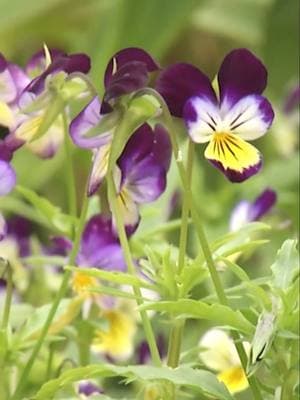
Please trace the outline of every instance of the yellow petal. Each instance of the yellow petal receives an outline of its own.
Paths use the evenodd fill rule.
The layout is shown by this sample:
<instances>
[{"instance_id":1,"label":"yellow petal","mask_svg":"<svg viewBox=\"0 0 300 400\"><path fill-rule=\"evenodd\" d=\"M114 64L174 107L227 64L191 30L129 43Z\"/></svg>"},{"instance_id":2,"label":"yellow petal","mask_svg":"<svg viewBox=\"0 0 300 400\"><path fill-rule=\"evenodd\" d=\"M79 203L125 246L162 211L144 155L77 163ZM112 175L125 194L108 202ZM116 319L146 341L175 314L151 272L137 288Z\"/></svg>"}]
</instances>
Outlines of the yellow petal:
<instances>
[{"instance_id":1,"label":"yellow petal","mask_svg":"<svg viewBox=\"0 0 300 400\"><path fill-rule=\"evenodd\" d=\"M205 157L211 161L226 174L229 179L233 181L242 181L258 171L261 164L261 159L259 151L255 147L241 139L236 135L229 133L215 133L205 151Z\"/></svg>"},{"instance_id":2,"label":"yellow petal","mask_svg":"<svg viewBox=\"0 0 300 400\"><path fill-rule=\"evenodd\" d=\"M39 115L28 119L22 123L21 124L16 130L15 135L17 138L22 140L26 142L28 142L34 139L34 137L37 133L40 126L43 120L43 115Z\"/></svg>"},{"instance_id":3,"label":"yellow petal","mask_svg":"<svg viewBox=\"0 0 300 400\"><path fill-rule=\"evenodd\" d=\"M102 330L98 330L92 346L92 350L107 354L114 358L122 359L126 359L132 354L133 350L133 339L135 332L136 328L135 323L132 318L131 318L123 312L116 310L109 310L104 313L104 316L107 320L109 325L107 331Z\"/></svg>"},{"instance_id":4,"label":"yellow petal","mask_svg":"<svg viewBox=\"0 0 300 400\"><path fill-rule=\"evenodd\" d=\"M6 103L0 102L0 125L5 127L9 128L13 127L14 122L14 118L13 113Z\"/></svg>"},{"instance_id":5,"label":"yellow petal","mask_svg":"<svg viewBox=\"0 0 300 400\"><path fill-rule=\"evenodd\" d=\"M88 297L92 295L88 290L89 289L97 286L97 282L96 278L90 276L83 273L75 272L73 276L72 283L72 288L74 292L81 295L88 296Z\"/></svg>"},{"instance_id":6,"label":"yellow petal","mask_svg":"<svg viewBox=\"0 0 300 400\"><path fill-rule=\"evenodd\" d=\"M242 368L243 367L235 366L237 367L232 367L218 374L218 379L225 384L225 385L230 392L233 393L239 392L244 390L248 388L248 381L246 376Z\"/></svg>"}]
</instances>

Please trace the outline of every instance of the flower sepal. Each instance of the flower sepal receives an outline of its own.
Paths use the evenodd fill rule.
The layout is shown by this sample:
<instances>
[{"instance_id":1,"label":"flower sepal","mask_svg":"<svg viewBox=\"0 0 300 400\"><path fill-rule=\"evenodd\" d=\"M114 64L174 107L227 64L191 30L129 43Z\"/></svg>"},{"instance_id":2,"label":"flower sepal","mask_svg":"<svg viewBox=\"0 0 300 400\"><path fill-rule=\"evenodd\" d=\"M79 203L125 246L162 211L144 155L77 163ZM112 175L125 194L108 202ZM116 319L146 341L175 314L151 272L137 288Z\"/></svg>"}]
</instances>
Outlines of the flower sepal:
<instances>
[{"instance_id":1,"label":"flower sepal","mask_svg":"<svg viewBox=\"0 0 300 400\"><path fill-rule=\"evenodd\" d=\"M157 100L153 96L147 95L141 96L134 96L130 102L119 124L116 129L113 139L111 147L108 169L110 172L124 149L126 144L133 133L143 124L152 118L157 115L158 111L160 110L160 106Z\"/></svg>"}]
</instances>

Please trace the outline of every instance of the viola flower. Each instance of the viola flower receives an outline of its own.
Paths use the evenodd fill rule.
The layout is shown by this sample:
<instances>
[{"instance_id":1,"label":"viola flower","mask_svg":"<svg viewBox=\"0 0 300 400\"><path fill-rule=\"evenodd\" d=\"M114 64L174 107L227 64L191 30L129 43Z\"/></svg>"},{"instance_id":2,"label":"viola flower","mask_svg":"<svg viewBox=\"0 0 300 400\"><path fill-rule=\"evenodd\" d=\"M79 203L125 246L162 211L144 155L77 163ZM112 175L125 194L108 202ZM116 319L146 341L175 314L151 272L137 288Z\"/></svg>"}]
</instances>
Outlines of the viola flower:
<instances>
[{"instance_id":1,"label":"viola flower","mask_svg":"<svg viewBox=\"0 0 300 400\"><path fill-rule=\"evenodd\" d=\"M277 197L276 192L271 189L267 188L255 199L253 203L246 200L243 200L236 205L233 210L231 215L230 222L230 231L236 231L241 228L245 224L259 220L269 212L276 202Z\"/></svg>"},{"instance_id":2,"label":"viola flower","mask_svg":"<svg viewBox=\"0 0 300 400\"><path fill-rule=\"evenodd\" d=\"M166 186L166 177L171 158L171 146L168 134L161 125L156 125L153 130L149 125L144 124L130 138L122 154L117 162L117 167L115 171L115 179L118 195L117 200L122 213L125 225L129 232L133 232L137 227L139 220L139 205L155 201L163 192Z\"/></svg>"},{"instance_id":3,"label":"viola flower","mask_svg":"<svg viewBox=\"0 0 300 400\"><path fill-rule=\"evenodd\" d=\"M90 267L113 271L126 271L127 267L123 256L123 252L118 237L113 228L112 221L110 217L103 214L99 214L92 217L87 223L82 235L80 249L77 258L77 264L83 267ZM97 286L98 284L96 279L83 273L77 272L73 275L72 287L74 292L81 295L85 295L89 294L88 289Z\"/></svg>"},{"instance_id":4,"label":"viola flower","mask_svg":"<svg viewBox=\"0 0 300 400\"><path fill-rule=\"evenodd\" d=\"M165 99L172 114L177 117L183 117L190 137L195 143L209 143L205 151L205 157L216 167L221 170L231 182L242 182L258 172L262 165L262 157L258 150L247 142L257 139L265 134L273 121L274 113L270 104L266 98L261 95L267 84L267 73L266 69L259 59L246 49L235 49L225 57L218 73L219 97L215 92L208 77L192 65L180 63L171 66L163 71L157 83L157 89Z\"/></svg>"},{"instance_id":5,"label":"viola flower","mask_svg":"<svg viewBox=\"0 0 300 400\"><path fill-rule=\"evenodd\" d=\"M133 353L134 348L133 341L136 330L136 322L128 312L119 308L103 310L102 316L108 323L108 328L99 329L96 331L92 346L92 352L103 354L113 359L124 360L129 358Z\"/></svg>"},{"instance_id":6,"label":"viola flower","mask_svg":"<svg viewBox=\"0 0 300 400\"><path fill-rule=\"evenodd\" d=\"M18 123L11 135L11 140L19 141L19 145L26 144L34 153L43 158L51 158L56 152L63 139L63 124L62 113L66 108L67 100L80 96L85 88L85 83L67 79L73 72L88 73L90 66L90 60L85 54L74 54L68 55L67 54L54 50L45 54L40 51L32 57L25 70L32 74L34 70L41 73L32 79L22 92L18 100ZM49 55L50 59L46 60Z\"/></svg>"},{"instance_id":7,"label":"viola flower","mask_svg":"<svg viewBox=\"0 0 300 400\"><path fill-rule=\"evenodd\" d=\"M148 53L141 49L137 48L128 48L120 51L113 56L109 62L106 69L104 79L105 92L102 103L96 95L87 105L73 120L70 125L70 134L74 144L82 148L89 149L93 152L93 165L89 180L88 189L88 195L91 196L96 192L106 174L107 170L111 144L116 126L120 119L121 115L116 106L123 96L129 95L146 86L149 79L149 74L159 68L157 64ZM109 122L103 131L103 126L108 119Z\"/></svg>"},{"instance_id":8,"label":"viola flower","mask_svg":"<svg viewBox=\"0 0 300 400\"><path fill-rule=\"evenodd\" d=\"M239 358L232 339L223 331L219 329L211 329L205 333L199 342L199 346L205 349L200 352L200 358L205 365L212 370L218 372L217 378L224 383L228 390L232 393L240 392L248 388L248 381L240 362ZM245 348L249 353L250 345L248 342L243 342Z\"/></svg>"},{"instance_id":9,"label":"viola flower","mask_svg":"<svg viewBox=\"0 0 300 400\"><path fill-rule=\"evenodd\" d=\"M104 392L97 384L90 380L82 380L78 382L78 384L77 391L81 398L85 399L94 395L101 394L105 393Z\"/></svg>"}]
</instances>

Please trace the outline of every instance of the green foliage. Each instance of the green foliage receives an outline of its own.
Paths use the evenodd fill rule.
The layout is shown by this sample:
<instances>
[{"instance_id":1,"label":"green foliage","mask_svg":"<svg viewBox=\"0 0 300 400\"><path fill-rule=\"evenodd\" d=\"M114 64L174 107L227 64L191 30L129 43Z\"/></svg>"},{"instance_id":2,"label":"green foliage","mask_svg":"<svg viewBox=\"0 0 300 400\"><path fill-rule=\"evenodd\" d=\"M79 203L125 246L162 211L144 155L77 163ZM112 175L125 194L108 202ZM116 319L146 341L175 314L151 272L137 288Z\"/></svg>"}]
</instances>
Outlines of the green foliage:
<instances>
[{"instance_id":1,"label":"green foliage","mask_svg":"<svg viewBox=\"0 0 300 400\"><path fill-rule=\"evenodd\" d=\"M52 399L56 392L65 386L73 382L84 379L99 377L106 377L121 376L126 377L128 382L136 380L145 381L166 381L175 384L192 388L197 392L203 393L212 396L216 397L221 400L228 400L232 399L229 393L226 389L215 377L212 373L203 370L190 368L183 366L175 369L171 369L166 367L134 366L119 367L114 365L107 365L90 365L86 367L69 370L62 374L59 378L46 383L34 397L35 400L48 400Z\"/></svg>"}]
</instances>

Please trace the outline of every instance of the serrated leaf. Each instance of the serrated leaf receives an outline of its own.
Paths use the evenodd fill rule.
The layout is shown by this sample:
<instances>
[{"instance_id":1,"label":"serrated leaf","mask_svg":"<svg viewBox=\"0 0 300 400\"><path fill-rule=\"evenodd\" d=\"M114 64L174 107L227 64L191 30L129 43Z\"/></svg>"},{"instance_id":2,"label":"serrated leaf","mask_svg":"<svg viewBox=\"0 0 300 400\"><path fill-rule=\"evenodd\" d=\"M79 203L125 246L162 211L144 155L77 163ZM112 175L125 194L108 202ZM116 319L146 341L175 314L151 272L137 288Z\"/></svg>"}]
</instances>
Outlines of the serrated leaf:
<instances>
[{"instance_id":1,"label":"serrated leaf","mask_svg":"<svg viewBox=\"0 0 300 400\"><path fill-rule=\"evenodd\" d=\"M297 274L299 274L299 255L296 247L298 242L295 240L286 240L278 252L276 259L274 263L271 268L273 275L273 281L272 285L283 290L287 290L291 284Z\"/></svg>"},{"instance_id":2,"label":"serrated leaf","mask_svg":"<svg viewBox=\"0 0 300 400\"><path fill-rule=\"evenodd\" d=\"M219 325L225 325L238 330L247 334L253 333L254 329L252 325L239 311L235 311L228 307L220 304L208 304L201 301L186 299L182 299L177 301L163 301L154 303L150 303L140 306L140 309L145 310L152 310L171 313L186 318L205 319L213 321Z\"/></svg>"},{"instance_id":3,"label":"serrated leaf","mask_svg":"<svg viewBox=\"0 0 300 400\"><path fill-rule=\"evenodd\" d=\"M113 365L90 365L86 367L76 368L65 372L58 378L50 381L43 385L42 387L34 397L34 400L48 400L52 399L56 392L63 388L63 387L79 380L100 377L111 377L118 376L125 377L131 381L135 380L144 381L157 381L164 380L172 383L178 386L182 386L189 387L200 393L211 396L220 400L231 400L233 399L224 385L218 381L215 375L210 372L183 366L173 369L167 367L137 366L125 366L125 367Z\"/></svg>"}]
</instances>

